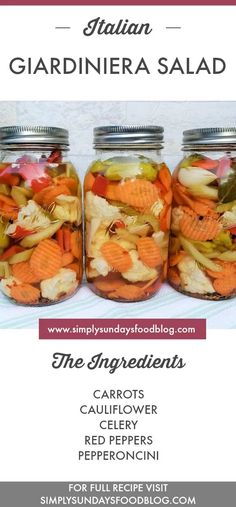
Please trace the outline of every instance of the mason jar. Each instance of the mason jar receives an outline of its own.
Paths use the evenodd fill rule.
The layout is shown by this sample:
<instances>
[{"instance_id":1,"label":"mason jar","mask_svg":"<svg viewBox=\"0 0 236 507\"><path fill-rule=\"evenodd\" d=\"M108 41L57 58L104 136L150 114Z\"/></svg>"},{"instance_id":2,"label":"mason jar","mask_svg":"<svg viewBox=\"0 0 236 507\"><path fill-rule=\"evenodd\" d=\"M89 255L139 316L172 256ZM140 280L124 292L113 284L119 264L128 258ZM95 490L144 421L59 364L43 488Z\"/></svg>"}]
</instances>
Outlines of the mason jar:
<instances>
[{"instance_id":1,"label":"mason jar","mask_svg":"<svg viewBox=\"0 0 236 507\"><path fill-rule=\"evenodd\" d=\"M220 300L234 297L236 293L236 128L205 128L201 129L188 130L183 133L183 145L184 157L177 167L173 175L173 207L172 212L168 278L171 285L180 292L193 297L211 300Z\"/></svg>"},{"instance_id":2,"label":"mason jar","mask_svg":"<svg viewBox=\"0 0 236 507\"><path fill-rule=\"evenodd\" d=\"M3 293L16 303L24 305L46 305L59 302L73 295L79 287L82 276L82 234L81 201L81 186L74 166L68 159L67 153L69 149L68 131L60 128L50 127L12 126L0 128L0 281L0 288Z\"/></svg>"},{"instance_id":3,"label":"mason jar","mask_svg":"<svg viewBox=\"0 0 236 507\"><path fill-rule=\"evenodd\" d=\"M172 194L170 173L162 158L161 151L163 144L163 128L158 126L103 126L94 129L94 146L96 150L96 157L89 167L84 181L86 232L86 268L87 280L93 292L103 297L117 301L141 301L152 297L159 289L165 277L167 264L169 231Z\"/></svg>"}]
</instances>

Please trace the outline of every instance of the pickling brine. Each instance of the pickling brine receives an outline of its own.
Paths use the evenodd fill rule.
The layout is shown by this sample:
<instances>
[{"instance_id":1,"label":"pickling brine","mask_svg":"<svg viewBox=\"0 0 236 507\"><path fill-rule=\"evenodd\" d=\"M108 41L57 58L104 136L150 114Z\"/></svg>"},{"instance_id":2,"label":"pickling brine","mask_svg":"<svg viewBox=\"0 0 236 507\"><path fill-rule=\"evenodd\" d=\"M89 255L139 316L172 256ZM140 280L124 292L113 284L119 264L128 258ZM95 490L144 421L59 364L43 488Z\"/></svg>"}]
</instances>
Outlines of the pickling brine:
<instances>
[{"instance_id":1,"label":"pickling brine","mask_svg":"<svg viewBox=\"0 0 236 507\"><path fill-rule=\"evenodd\" d=\"M33 305L44 305L58 302L72 295L78 289L82 276L82 234L81 189L74 165L64 159L62 148L55 142L56 148L50 137L57 136L60 129L49 128L41 129L39 134L44 135L44 145L35 146L39 132L33 129L13 128L0 129L0 143L3 143L0 167L0 287L3 293L18 304ZM26 140L22 141L23 133L26 137L33 133L36 137L33 150L28 139L29 146L25 146ZM6 140L11 136L18 137L8 145L6 150Z\"/></svg>"},{"instance_id":2,"label":"pickling brine","mask_svg":"<svg viewBox=\"0 0 236 507\"><path fill-rule=\"evenodd\" d=\"M99 158L90 165L84 182L85 202L86 236L86 272L88 282L95 293L103 297L118 301L139 301L147 299L156 293L165 277L166 268L172 193L171 188L171 177L165 164L151 157L148 151L143 153L141 149L130 151L125 150L117 152L114 148L112 153L107 151ZM129 127L123 127L125 134Z\"/></svg>"},{"instance_id":3,"label":"pickling brine","mask_svg":"<svg viewBox=\"0 0 236 507\"><path fill-rule=\"evenodd\" d=\"M236 129L201 129L185 133L185 143L188 136L193 137L191 152L188 145L188 152L175 171L173 177L173 207L172 214L168 277L172 286L179 291L191 296L213 300L227 299L235 296L236 292L236 153L233 149L236 142ZM199 136L202 146L196 146L196 140Z\"/></svg>"}]
</instances>

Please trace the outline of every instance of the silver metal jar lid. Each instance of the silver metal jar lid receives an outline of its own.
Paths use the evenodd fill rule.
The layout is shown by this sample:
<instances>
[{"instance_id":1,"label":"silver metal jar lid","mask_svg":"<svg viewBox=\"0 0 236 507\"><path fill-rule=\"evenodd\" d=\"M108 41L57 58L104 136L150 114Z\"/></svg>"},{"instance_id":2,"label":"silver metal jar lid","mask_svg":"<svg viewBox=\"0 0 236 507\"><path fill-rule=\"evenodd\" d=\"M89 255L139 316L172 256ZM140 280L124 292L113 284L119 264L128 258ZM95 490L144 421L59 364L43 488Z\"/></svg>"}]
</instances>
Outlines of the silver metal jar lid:
<instances>
[{"instance_id":1,"label":"silver metal jar lid","mask_svg":"<svg viewBox=\"0 0 236 507\"><path fill-rule=\"evenodd\" d=\"M94 128L93 132L94 134L94 148L107 148L130 147L128 148L142 147L146 148L151 147L162 148L164 137L164 128L160 126L140 125L113 125L111 126L102 126Z\"/></svg>"},{"instance_id":2,"label":"silver metal jar lid","mask_svg":"<svg viewBox=\"0 0 236 507\"><path fill-rule=\"evenodd\" d=\"M61 128L56 127L38 126L9 126L5 127L0 127L0 145L4 146L7 145L12 145L31 144L35 145L39 144L60 145L69 146L69 135L68 130Z\"/></svg>"},{"instance_id":3,"label":"silver metal jar lid","mask_svg":"<svg viewBox=\"0 0 236 507\"><path fill-rule=\"evenodd\" d=\"M236 143L236 127L230 127L228 128L201 128L183 131L183 145L207 145L228 144L232 144Z\"/></svg>"}]
</instances>

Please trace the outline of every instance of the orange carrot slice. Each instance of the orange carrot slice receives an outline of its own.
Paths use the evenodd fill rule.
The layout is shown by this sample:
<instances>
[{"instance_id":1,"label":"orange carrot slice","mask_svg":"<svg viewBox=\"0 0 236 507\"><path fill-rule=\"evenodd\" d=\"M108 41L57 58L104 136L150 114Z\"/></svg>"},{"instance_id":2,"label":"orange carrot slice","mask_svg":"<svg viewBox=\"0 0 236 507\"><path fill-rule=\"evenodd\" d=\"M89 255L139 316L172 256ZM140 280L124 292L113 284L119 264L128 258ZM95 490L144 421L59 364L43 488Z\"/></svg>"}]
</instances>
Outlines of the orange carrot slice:
<instances>
[{"instance_id":1,"label":"orange carrot slice","mask_svg":"<svg viewBox=\"0 0 236 507\"><path fill-rule=\"evenodd\" d=\"M78 281L79 280L81 280L82 276L83 268L82 270L82 265L81 263L77 263L73 262L73 263L66 266L67 269L70 269L76 273Z\"/></svg>"},{"instance_id":2,"label":"orange carrot slice","mask_svg":"<svg viewBox=\"0 0 236 507\"><path fill-rule=\"evenodd\" d=\"M82 257L82 236L81 231L75 231L70 234L70 246L73 256L77 258L77 259L81 259Z\"/></svg>"},{"instance_id":3,"label":"orange carrot slice","mask_svg":"<svg viewBox=\"0 0 236 507\"><path fill-rule=\"evenodd\" d=\"M236 289L236 275L235 275L231 277L219 278L215 279L213 283L214 288L219 294L223 296L227 296L234 292Z\"/></svg>"},{"instance_id":4,"label":"orange carrot slice","mask_svg":"<svg viewBox=\"0 0 236 507\"><path fill-rule=\"evenodd\" d=\"M126 283L117 273L111 273L106 277L99 277L94 280L94 285L98 290L106 292L110 292L115 290L127 284Z\"/></svg>"},{"instance_id":5,"label":"orange carrot slice","mask_svg":"<svg viewBox=\"0 0 236 507\"><path fill-rule=\"evenodd\" d=\"M44 280L52 277L57 274L57 273L62 266L62 255L61 250L59 246L56 241L49 239L45 239L36 247L30 259L30 266L33 271L39 279Z\"/></svg>"},{"instance_id":6,"label":"orange carrot slice","mask_svg":"<svg viewBox=\"0 0 236 507\"><path fill-rule=\"evenodd\" d=\"M171 189L169 189L164 195L163 197L165 202L167 203L165 204L171 205L172 201L173 193Z\"/></svg>"},{"instance_id":7,"label":"orange carrot slice","mask_svg":"<svg viewBox=\"0 0 236 507\"><path fill-rule=\"evenodd\" d=\"M160 228L162 232L166 232L168 231L170 227L171 215L171 207L169 206L165 206L167 207L164 207L160 214Z\"/></svg>"},{"instance_id":8,"label":"orange carrot slice","mask_svg":"<svg viewBox=\"0 0 236 507\"><path fill-rule=\"evenodd\" d=\"M58 243L59 247L60 246L62 253L64 252L64 237L62 228L60 228L56 233L56 239Z\"/></svg>"},{"instance_id":9,"label":"orange carrot slice","mask_svg":"<svg viewBox=\"0 0 236 507\"><path fill-rule=\"evenodd\" d=\"M236 274L236 270L234 265L232 264L234 263L227 262L223 262L219 261L215 263L219 264L222 268L222 270L218 272L219 271L216 272L209 269L206 269L207 274L213 278L228 278L233 276Z\"/></svg>"},{"instance_id":10,"label":"orange carrot slice","mask_svg":"<svg viewBox=\"0 0 236 507\"><path fill-rule=\"evenodd\" d=\"M0 257L0 261L4 261L8 259L14 255L23 251L24 251L24 248L18 245L13 245L3 252L3 253Z\"/></svg>"},{"instance_id":11,"label":"orange carrot slice","mask_svg":"<svg viewBox=\"0 0 236 507\"><path fill-rule=\"evenodd\" d=\"M140 260L149 267L154 268L160 265L164 262L163 261L160 248L152 237L144 237L140 238L137 242L137 247Z\"/></svg>"},{"instance_id":12,"label":"orange carrot slice","mask_svg":"<svg viewBox=\"0 0 236 507\"><path fill-rule=\"evenodd\" d=\"M127 284L118 288L114 291L110 293L109 294L109 298L114 299L123 299L132 301L133 300L141 299L143 295L143 290L139 287L134 286L136 285L129 285Z\"/></svg>"},{"instance_id":13,"label":"orange carrot slice","mask_svg":"<svg viewBox=\"0 0 236 507\"><path fill-rule=\"evenodd\" d=\"M51 185L43 189L39 192L34 195L34 199L39 205L44 206L48 206L54 202L55 202L56 197L62 194L65 195L70 195L70 191L66 185L65 185L59 184L61 185Z\"/></svg>"},{"instance_id":14,"label":"orange carrot slice","mask_svg":"<svg viewBox=\"0 0 236 507\"><path fill-rule=\"evenodd\" d=\"M3 203L4 203L9 206L13 208L18 208L17 204L16 203L11 197L7 196L4 194L0 193L0 202Z\"/></svg>"},{"instance_id":15,"label":"orange carrot slice","mask_svg":"<svg viewBox=\"0 0 236 507\"><path fill-rule=\"evenodd\" d=\"M22 282L29 284L37 283L41 280L35 274L31 268L31 267L28 261L18 263L12 265L12 270L13 276L14 276Z\"/></svg>"},{"instance_id":16,"label":"orange carrot slice","mask_svg":"<svg viewBox=\"0 0 236 507\"><path fill-rule=\"evenodd\" d=\"M94 175L90 172L85 176L84 185L84 191L86 192L91 191L92 188L95 181L95 179Z\"/></svg>"},{"instance_id":17,"label":"orange carrot slice","mask_svg":"<svg viewBox=\"0 0 236 507\"><path fill-rule=\"evenodd\" d=\"M167 191L169 190L171 186L172 180L171 176L167 167L165 164L162 164L162 165L158 174L158 176L161 182Z\"/></svg>"},{"instance_id":18,"label":"orange carrot slice","mask_svg":"<svg viewBox=\"0 0 236 507\"><path fill-rule=\"evenodd\" d=\"M197 214L195 217L192 217L188 214L184 213L184 214L180 221L180 228L183 235L187 238L198 241L205 241L214 239L220 231L221 227L220 223L216 220L209 216L205 216L201 219Z\"/></svg>"},{"instance_id":19,"label":"orange carrot slice","mask_svg":"<svg viewBox=\"0 0 236 507\"><path fill-rule=\"evenodd\" d=\"M109 200L116 200L116 201L120 200L119 197L120 196L119 187L120 184L119 183L109 182L106 189L106 198ZM122 200L121 202L123 202Z\"/></svg>"},{"instance_id":20,"label":"orange carrot slice","mask_svg":"<svg viewBox=\"0 0 236 507\"><path fill-rule=\"evenodd\" d=\"M71 231L67 228L63 228L63 238L64 248L65 252L69 252L71 249Z\"/></svg>"},{"instance_id":21,"label":"orange carrot slice","mask_svg":"<svg viewBox=\"0 0 236 507\"><path fill-rule=\"evenodd\" d=\"M179 252L175 254L170 256L169 259L169 266L171 267L175 266L180 262L181 262L186 255L186 253L182 251L179 251Z\"/></svg>"},{"instance_id":22,"label":"orange carrot slice","mask_svg":"<svg viewBox=\"0 0 236 507\"><path fill-rule=\"evenodd\" d=\"M177 181L174 185L174 200L178 205L182 205L187 206L200 215L205 216L209 214L209 206L196 199L193 200L186 192L187 192L186 188L179 183Z\"/></svg>"},{"instance_id":23,"label":"orange carrot slice","mask_svg":"<svg viewBox=\"0 0 236 507\"><path fill-rule=\"evenodd\" d=\"M66 186L69 190L72 196L73 195L77 195L78 183L75 178L62 176L59 176L57 179L56 184Z\"/></svg>"},{"instance_id":24,"label":"orange carrot slice","mask_svg":"<svg viewBox=\"0 0 236 507\"><path fill-rule=\"evenodd\" d=\"M114 242L110 241L106 241L102 246L100 250L102 254L110 266L111 266L117 271L122 273L128 270L132 267L132 260L130 256L129 252L119 245Z\"/></svg>"},{"instance_id":25,"label":"orange carrot slice","mask_svg":"<svg viewBox=\"0 0 236 507\"><path fill-rule=\"evenodd\" d=\"M65 252L62 256L62 267L64 267L68 265L73 263L74 257L72 253L70 252Z\"/></svg>"},{"instance_id":26,"label":"orange carrot slice","mask_svg":"<svg viewBox=\"0 0 236 507\"><path fill-rule=\"evenodd\" d=\"M204 158L206 159L197 160L192 162L191 165L194 167L198 167L206 169L216 169L218 166L219 162L218 160L214 160L209 158Z\"/></svg>"},{"instance_id":27,"label":"orange carrot slice","mask_svg":"<svg viewBox=\"0 0 236 507\"><path fill-rule=\"evenodd\" d=\"M37 303L40 297L40 290L37 288L25 283L26 284L17 285L13 286L11 290L11 297L17 301L18 302L24 304L32 304Z\"/></svg>"},{"instance_id":28,"label":"orange carrot slice","mask_svg":"<svg viewBox=\"0 0 236 507\"><path fill-rule=\"evenodd\" d=\"M43 204L44 206L48 206L54 202L55 202L56 197L63 194L64 195L70 195L70 191L66 185L56 185L58 186L54 187L49 190L49 187L47 187L48 190L46 194L44 195L43 200Z\"/></svg>"},{"instance_id":29,"label":"orange carrot slice","mask_svg":"<svg viewBox=\"0 0 236 507\"><path fill-rule=\"evenodd\" d=\"M156 186L159 191L159 192L162 198L163 194L167 193L166 192L166 189L159 179L156 179L153 184Z\"/></svg>"},{"instance_id":30,"label":"orange carrot slice","mask_svg":"<svg viewBox=\"0 0 236 507\"><path fill-rule=\"evenodd\" d=\"M176 267L169 267L168 272L168 279L170 283L176 286L179 286L181 284L181 280L177 269Z\"/></svg>"},{"instance_id":31,"label":"orange carrot slice","mask_svg":"<svg viewBox=\"0 0 236 507\"><path fill-rule=\"evenodd\" d=\"M136 208L143 208L145 209L150 207L158 200L159 196L159 192L156 186L150 182L142 179L138 179L134 180L128 180L122 183L118 184L116 188L117 200L123 203L127 204Z\"/></svg>"}]
</instances>

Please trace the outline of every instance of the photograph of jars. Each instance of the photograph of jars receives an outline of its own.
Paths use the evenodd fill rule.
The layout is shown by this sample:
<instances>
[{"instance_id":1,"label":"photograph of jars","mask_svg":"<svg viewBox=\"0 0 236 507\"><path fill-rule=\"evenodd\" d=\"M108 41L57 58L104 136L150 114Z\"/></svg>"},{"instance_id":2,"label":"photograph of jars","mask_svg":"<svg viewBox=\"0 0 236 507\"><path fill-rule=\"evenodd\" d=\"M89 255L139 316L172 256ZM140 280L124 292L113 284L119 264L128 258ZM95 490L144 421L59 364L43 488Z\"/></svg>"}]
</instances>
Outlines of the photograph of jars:
<instances>
[{"instance_id":1,"label":"photograph of jars","mask_svg":"<svg viewBox=\"0 0 236 507\"><path fill-rule=\"evenodd\" d=\"M46 305L59 302L71 296L77 291L82 279L82 228L81 187L75 168L68 159L67 153L69 149L69 135L67 130L61 128L36 126L10 126L0 128L0 290L14 302L23 305Z\"/></svg>"},{"instance_id":2,"label":"photograph of jars","mask_svg":"<svg viewBox=\"0 0 236 507\"><path fill-rule=\"evenodd\" d=\"M188 130L183 133L183 145L184 157L178 165L173 175L173 202L169 251L169 261L168 278L170 283L176 290L193 297L211 300L218 300L232 298L236 293L236 128L203 128L201 129Z\"/></svg>"},{"instance_id":3,"label":"photograph of jars","mask_svg":"<svg viewBox=\"0 0 236 507\"><path fill-rule=\"evenodd\" d=\"M96 151L95 159L88 168L84 183L85 221L86 270L87 280L93 292L100 296L120 302L142 301L150 298L158 291L167 273L167 263L172 194L170 173L162 158L161 151L164 140L164 127L155 126L129 125L127 126L102 126L94 129L94 147Z\"/></svg>"}]
</instances>

